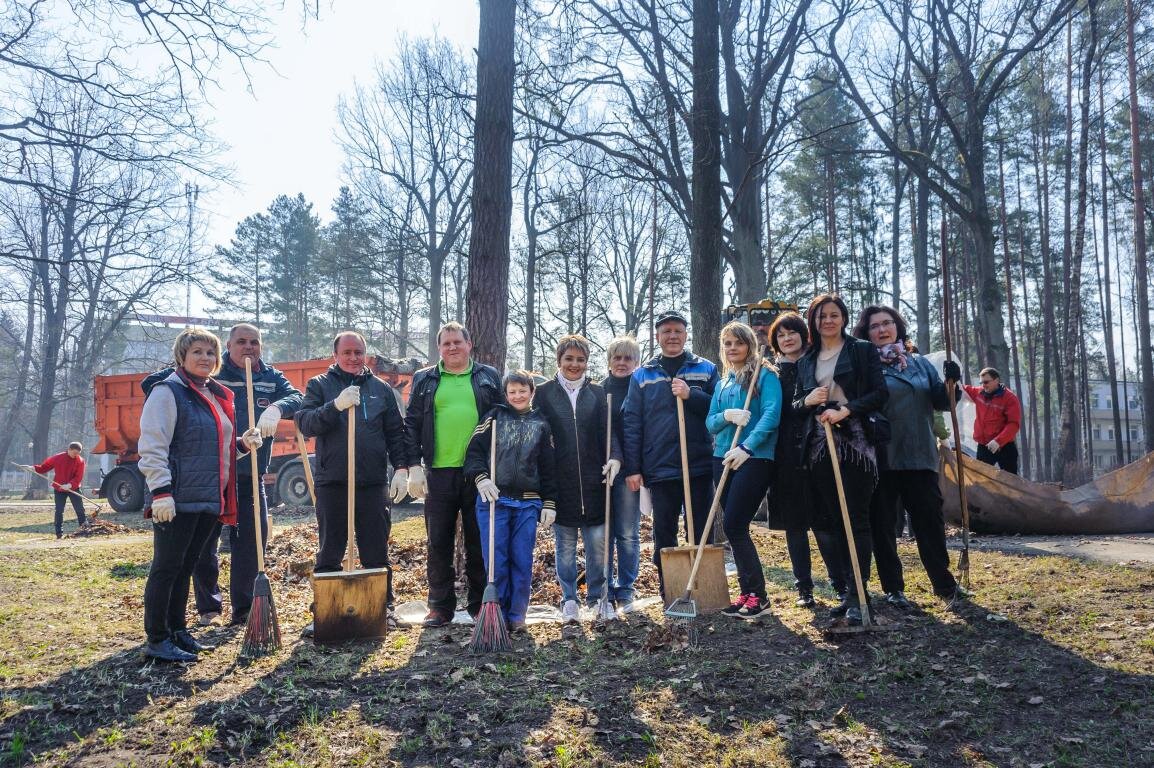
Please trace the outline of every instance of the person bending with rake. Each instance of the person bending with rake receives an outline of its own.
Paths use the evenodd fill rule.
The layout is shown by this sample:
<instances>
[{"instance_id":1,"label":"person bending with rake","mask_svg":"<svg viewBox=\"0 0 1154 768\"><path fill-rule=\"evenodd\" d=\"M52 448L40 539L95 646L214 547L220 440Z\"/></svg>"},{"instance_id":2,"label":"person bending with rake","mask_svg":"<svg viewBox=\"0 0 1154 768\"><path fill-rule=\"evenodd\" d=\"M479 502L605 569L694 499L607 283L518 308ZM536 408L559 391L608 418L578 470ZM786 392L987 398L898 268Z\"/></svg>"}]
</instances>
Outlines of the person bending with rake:
<instances>
[{"instance_id":1,"label":"person bending with rake","mask_svg":"<svg viewBox=\"0 0 1154 768\"><path fill-rule=\"evenodd\" d=\"M534 380L527 371L516 371L505 375L503 383L506 402L493 408L475 429L467 450L464 467L466 476L475 482L478 493L476 511L485 561L488 568L492 590L486 589L486 602L476 620L482 622L489 607L488 596L494 591L510 632L523 632L531 592L533 553L538 522L548 527L554 523L556 493L553 440L549 424L541 413L533 408Z\"/></svg>"}]
</instances>

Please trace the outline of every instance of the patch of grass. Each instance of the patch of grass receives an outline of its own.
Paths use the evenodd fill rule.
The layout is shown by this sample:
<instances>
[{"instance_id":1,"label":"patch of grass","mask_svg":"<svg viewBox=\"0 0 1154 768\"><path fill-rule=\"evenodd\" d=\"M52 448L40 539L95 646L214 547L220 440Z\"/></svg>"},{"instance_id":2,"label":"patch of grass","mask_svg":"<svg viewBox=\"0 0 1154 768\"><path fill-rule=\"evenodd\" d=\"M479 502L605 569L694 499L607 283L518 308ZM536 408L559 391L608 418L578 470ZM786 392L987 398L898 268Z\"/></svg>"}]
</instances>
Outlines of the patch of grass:
<instances>
[{"instance_id":1,"label":"patch of grass","mask_svg":"<svg viewBox=\"0 0 1154 768\"><path fill-rule=\"evenodd\" d=\"M147 563L138 563L118 562L111 566L109 573L112 578L117 580L142 579L147 577L151 566Z\"/></svg>"}]
</instances>

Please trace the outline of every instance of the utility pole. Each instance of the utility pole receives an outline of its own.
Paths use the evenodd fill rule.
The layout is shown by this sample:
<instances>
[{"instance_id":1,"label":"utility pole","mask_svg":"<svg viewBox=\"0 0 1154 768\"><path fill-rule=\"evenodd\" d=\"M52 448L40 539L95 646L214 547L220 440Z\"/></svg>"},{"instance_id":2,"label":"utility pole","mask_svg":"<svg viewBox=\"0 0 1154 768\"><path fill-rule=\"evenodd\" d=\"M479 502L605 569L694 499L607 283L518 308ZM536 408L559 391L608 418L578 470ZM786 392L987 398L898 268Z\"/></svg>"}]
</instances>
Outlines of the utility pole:
<instances>
[{"instance_id":1,"label":"utility pole","mask_svg":"<svg viewBox=\"0 0 1154 768\"><path fill-rule=\"evenodd\" d=\"M186 275L186 305L185 309L186 327L191 327L191 316L192 270L193 260L193 230L194 214L200 188L195 184L185 183L185 192L187 207L187 252Z\"/></svg>"}]
</instances>

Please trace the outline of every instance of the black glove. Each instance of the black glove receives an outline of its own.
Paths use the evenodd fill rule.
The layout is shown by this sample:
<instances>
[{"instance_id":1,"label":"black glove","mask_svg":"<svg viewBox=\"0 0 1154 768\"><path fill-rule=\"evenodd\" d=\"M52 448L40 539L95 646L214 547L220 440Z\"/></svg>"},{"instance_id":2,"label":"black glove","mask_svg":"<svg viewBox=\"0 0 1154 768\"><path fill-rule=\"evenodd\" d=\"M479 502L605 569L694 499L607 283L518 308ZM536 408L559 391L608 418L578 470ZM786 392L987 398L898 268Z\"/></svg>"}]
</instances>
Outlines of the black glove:
<instances>
[{"instance_id":1,"label":"black glove","mask_svg":"<svg viewBox=\"0 0 1154 768\"><path fill-rule=\"evenodd\" d=\"M943 371L945 379L948 381L960 382L961 378L961 369L957 362L950 360L943 361Z\"/></svg>"}]
</instances>

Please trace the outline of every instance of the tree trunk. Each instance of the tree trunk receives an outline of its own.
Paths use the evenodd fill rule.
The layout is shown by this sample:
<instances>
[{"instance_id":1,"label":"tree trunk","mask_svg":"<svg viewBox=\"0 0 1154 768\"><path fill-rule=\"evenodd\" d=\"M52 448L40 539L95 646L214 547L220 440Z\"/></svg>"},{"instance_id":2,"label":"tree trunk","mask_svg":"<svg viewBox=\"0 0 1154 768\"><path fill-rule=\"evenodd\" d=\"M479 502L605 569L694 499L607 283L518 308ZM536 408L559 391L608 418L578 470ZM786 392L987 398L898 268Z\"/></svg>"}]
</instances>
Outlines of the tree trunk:
<instances>
[{"instance_id":1,"label":"tree trunk","mask_svg":"<svg viewBox=\"0 0 1154 768\"><path fill-rule=\"evenodd\" d=\"M1085 357L1085 337L1082 332L1083 310L1081 292L1081 277L1086 237L1089 127L1092 71L1097 45L1097 27L1096 0L1088 0L1089 30L1089 41L1082 69L1080 88L1080 122L1077 153L1077 209L1072 256L1065 268L1069 281L1065 310L1069 330L1076 334L1066 338L1064 367L1066 371L1059 445L1059 459L1060 479L1071 487L1086 480L1080 447L1080 430L1079 423L1081 404L1077 387L1078 373Z\"/></svg>"},{"instance_id":2,"label":"tree trunk","mask_svg":"<svg viewBox=\"0 0 1154 768\"><path fill-rule=\"evenodd\" d=\"M1102 249L1102 282L1099 287L1106 349L1107 373L1110 382L1112 402L1112 416L1115 434L1115 466L1124 464L1123 438L1120 406L1124 407L1126 395L1119 399L1117 367L1114 343L1114 320L1112 315L1109 208L1109 193L1107 163L1108 159L1105 131L1106 113L1104 103L1104 77L1101 59L1099 63L1098 124L1098 140L1100 156L1100 168Z\"/></svg>"},{"instance_id":3,"label":"tree trunk","mask_svg":"<svg viewBox=\"0 0 1154 768\"><path fill-rule=\"evenodd\" d=\"M0 467L4 467L17 432L17 428L24 416L24 404L27 398L33 354L33 345L35 340L37 279L35 273L29 275L29 284L26 311L24 342L22 348L20 367L15 380L13 399L4 420L2 432L0 432ZM33 462L44 457L32 457Z\"/></svg>"},{"instance_id":4,"label":"tree trunk","mask_svg":"<svg viewBox=\"0 0 1154 768\"><path fill-rule=\"evenodd\" d=\"M998 140L998 165L1000 202L999 211L1005 280L1006 302L1009 323L1010 341L1015 391L1021 398L1024 394L1018 351L1018 338L1015 317L1015 308L1009 240L1004 163L1004 141ZM1029 437L1023 424L1019 439L1023 476L1029 476L1030 472Z\"/></svg>"},{"instance_id":5,"label":"tree trunk","mask_svg":"<svg viewBox=\"0 0 1154 768\"><path fill-rule=\"evenodd\" d=\"M1128 70L1131 163L1134 204L1134 240L1135 266L1134 273L1139 361L1141 371L1145 451L1154 451L1154 352L1151 345L1151 332L1149 314L1149 285L1147 271L1147 262L1143 178L1141 168L1139 112L1134 31L1135 22L1133 0L1126 0L1126 39Z\"/></svg>"},{"instance_id":6,"label":"tree trunk","mask_svg":"<svg viewBox=\"0 0 1154 768\"><path fill-rule=\"evenodd\" d=\"M930 351L930 302L929 235L928 228L929 222L930 188L920 177L916 182L916 191L914 197L914 223L912 256L914 265L916 302L917 343L920 350Z\"/></svg>"},{"instance_id":7,"label":"tree trunk","mask_svg":"<svg viewBox=\"0 0 1154 768\"><path fill-rule=\"evenodd\" d=\"M512 170L515 0L481 0L479 41L477 57L477 96L475 113L472 224L469 251L470 259L466 302L469 326L474 342L474 356L482 362L504 370L507 350L509 250L512 204L511 176Z\"/></svg>"},{"instance_id":8,"label":"tree trunk","mask_svg":"<svg viewBox=\"0 0 1154 768\"><path fill-rule=\"evenodd\" d=\"M720 153L721 123L719 93L719 15L718 0L693 0L693 99L690 132L693 147L691 268L690 297L695 353L711 359L718 357L714 341L720 333L721 299L721 206Z\"/></svg>"}]
</instances>

